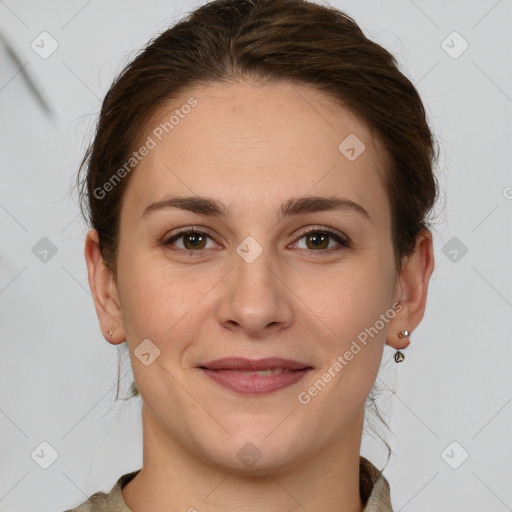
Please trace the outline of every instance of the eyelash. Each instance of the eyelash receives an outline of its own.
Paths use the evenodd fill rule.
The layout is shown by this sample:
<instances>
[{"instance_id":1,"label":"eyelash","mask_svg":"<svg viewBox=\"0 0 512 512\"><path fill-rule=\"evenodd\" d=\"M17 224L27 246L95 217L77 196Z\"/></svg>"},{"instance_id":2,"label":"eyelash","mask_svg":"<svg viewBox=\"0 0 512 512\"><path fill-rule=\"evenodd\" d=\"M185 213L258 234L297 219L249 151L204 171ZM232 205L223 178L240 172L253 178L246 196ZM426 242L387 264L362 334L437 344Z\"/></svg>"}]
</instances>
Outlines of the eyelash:
<instances>
[{"instance_id":1,"label":"eyelash","mask_svg":"<svg viewBox=\"0 0 512 512\"><path fill-rule=\"evenodd\" d=\"M350 246L348 239L342 236L337 232L330 228L317 226L319 227L307 228L300 231L297 242L306 236L315 233L326 234L339 243L343 248L349 248ZM193 234L204 235L213 240L213 239L208 233L200 231L194 228L184 228L184 229L166 239L162 242L162 246L165 247L169 246L175 241L189 234ZM181 249L172 249L181 254L185 253L187 256L194 257L201 256L206 249L193 250ZM315 251L315 250L302 249L307 251L308 256L315 257L310 253L331 253L333 248Z\"/></svg>"}]
</instances>

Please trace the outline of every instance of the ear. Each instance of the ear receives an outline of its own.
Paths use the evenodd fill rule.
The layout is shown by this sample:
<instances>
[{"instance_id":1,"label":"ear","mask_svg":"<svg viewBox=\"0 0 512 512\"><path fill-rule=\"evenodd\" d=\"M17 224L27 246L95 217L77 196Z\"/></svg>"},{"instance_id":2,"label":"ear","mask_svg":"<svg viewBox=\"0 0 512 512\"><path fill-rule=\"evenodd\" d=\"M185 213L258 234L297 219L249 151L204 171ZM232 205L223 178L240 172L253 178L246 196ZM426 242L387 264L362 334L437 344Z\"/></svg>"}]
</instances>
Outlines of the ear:
<instances>
[{"instance_id":1,"label":"ear","mask_svg":"<svg viewBox=\"0 0 512 512\"><path fill-rule=\"evenodd\" d=\"M431 231L423 228L417 236L414 252L403 260L401 270L398 275L395 300L401 304L401 308L396 308L397 313L393 319L389 322L386 343L396 349L404 349L409 345L410 341L408 337L399 337L400 331L405 330L412 332L420 323L424 315L429 281L434 267L433 244Z\"/></svg>"},{"instance_id":2,"label":"ear","mask_svg":"<svg viewBox=\"0 0 512 512\"><path fill-rule=\"evenodd\" d=\"M94 300L95 307L103 335L108 342L114 345L120 344L126 340L122 319L122 315L117 287L115 283L113 271L107 266L100 252L98 232L94 229L90 229L86 235L85 248L84 252L88 270L88 278L89 284ZM112 335L107 334L112 330Z\"/></svg>"}]
</instances>

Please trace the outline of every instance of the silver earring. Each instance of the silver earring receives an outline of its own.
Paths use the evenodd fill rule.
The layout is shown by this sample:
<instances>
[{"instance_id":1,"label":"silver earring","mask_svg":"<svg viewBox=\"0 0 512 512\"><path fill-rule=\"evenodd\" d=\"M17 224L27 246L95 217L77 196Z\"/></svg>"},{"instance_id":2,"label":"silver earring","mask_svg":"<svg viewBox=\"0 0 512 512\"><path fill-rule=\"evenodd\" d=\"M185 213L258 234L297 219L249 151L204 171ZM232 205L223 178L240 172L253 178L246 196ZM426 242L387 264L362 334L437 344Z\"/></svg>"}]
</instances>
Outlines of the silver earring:
<instances>
[{"instance_id":1,"label":"silver earring","mask_svg":"<svg viewBox=\"0 0 512 512\"><path fill-rule=\"evenodd\" d=\"M399 350L397 350L394 356L395 362L398 363L403 361L405 357L403 353ZM411 332L407 330L403 330L398 333L398 337L400 338L409 337Z\"/></svg>"},{"instance_id":2,"label":"silver earring","mask_svg":"<svg viewBox=\"0 0 512 512\"><path fill-rule=\"evenodd\" d=\"M110 330L107 332L108 336L112 336L113 335L113 331L111 330Z\"/></svg>"}]
</instances>

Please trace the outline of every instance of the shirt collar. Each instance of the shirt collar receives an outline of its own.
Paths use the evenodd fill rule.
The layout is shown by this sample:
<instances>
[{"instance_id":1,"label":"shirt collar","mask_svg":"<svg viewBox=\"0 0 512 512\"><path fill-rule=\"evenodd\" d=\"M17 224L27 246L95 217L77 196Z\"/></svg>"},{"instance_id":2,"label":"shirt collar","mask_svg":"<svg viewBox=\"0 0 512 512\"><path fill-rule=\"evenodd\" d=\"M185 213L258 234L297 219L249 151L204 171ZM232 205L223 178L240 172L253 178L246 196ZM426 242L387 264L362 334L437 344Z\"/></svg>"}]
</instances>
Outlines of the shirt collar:
<instances>
[{"instance_id":1,"label":"shirt collar","mask_svg":"<svg viewBox=\"0 0 512 512\"><path fill-rule=\"evenodd\" d=\"M362 512L393 512L390 499L390 490L388 482L382 474L369 460L364 457L360 456L360 493L364 508ZM113 512L133 512L128 507L124 501L121 491L140 471L140 469L121 476L113 487L109 494L98 493L90 498L86 502L104 505L109 510ZM69 512L84 512L91 509L79 508L74 511Z\"/></svg>"}]
</instances>

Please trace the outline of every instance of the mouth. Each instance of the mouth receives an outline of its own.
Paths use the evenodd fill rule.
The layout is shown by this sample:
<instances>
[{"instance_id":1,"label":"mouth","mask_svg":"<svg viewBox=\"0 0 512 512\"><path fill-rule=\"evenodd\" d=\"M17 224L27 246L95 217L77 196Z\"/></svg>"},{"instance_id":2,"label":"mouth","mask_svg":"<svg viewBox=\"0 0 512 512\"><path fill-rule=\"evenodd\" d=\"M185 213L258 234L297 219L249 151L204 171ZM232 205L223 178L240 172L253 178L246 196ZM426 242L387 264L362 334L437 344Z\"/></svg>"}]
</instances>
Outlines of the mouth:
<instances>
[{"instance_id":1,"label":"mouth","mask_svg":"<svg viewBox=\"0 0 512 512\"><path fill-rule=\"evenodd\" d=\"M307 373L313 369L311 366L297 361L279 358L268 358L256 360L241 358L225 358L206 363L198 367L210 378L221 385L235 392L248 395L259 395L271 393L297 383Z\"/></svg>"},{"instance_id":2,"label":"mouth","mask_svg":"<svg viewBox=\"0 0 512 512\"><path fill-rule=\"evenodd\" d=\"M235 357L230 358L225 358L212 361L202 364L200 368L211 370L235 370L243 372L248 372L253 371L257 372L264 371L290 371L301 370L312 367L310 365L300 362L292 360L275 357L260 359L250 359Z\"/></svg>"}]
</instances>

